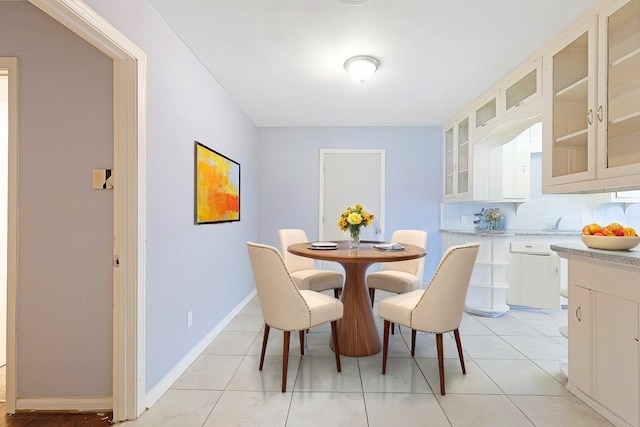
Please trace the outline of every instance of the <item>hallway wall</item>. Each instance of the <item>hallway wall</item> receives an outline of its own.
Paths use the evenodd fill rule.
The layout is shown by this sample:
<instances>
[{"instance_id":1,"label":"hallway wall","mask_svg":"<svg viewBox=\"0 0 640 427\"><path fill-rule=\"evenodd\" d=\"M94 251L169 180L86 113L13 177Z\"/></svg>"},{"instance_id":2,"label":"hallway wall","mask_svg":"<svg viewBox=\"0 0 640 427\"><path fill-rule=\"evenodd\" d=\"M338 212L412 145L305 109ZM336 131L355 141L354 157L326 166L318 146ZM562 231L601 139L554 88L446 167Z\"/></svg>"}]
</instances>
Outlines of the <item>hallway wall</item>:
<instances>
[{"instance_id":1,"label":"hallway wall","mask_svg":"<svg viewBox=\"0 0 640 427\"><path fill-rule=\"evenodd\" d=\"M92 190L91 169L112 167L112 63L110 59L32 5L26 2L0 2L0 56L18 56L19 79L18 210L18 273L16 319L17 353L17 394L18 398L89 396L110 396L112 385L112 280L113 192Z\"/></svg>"}]
</instances>

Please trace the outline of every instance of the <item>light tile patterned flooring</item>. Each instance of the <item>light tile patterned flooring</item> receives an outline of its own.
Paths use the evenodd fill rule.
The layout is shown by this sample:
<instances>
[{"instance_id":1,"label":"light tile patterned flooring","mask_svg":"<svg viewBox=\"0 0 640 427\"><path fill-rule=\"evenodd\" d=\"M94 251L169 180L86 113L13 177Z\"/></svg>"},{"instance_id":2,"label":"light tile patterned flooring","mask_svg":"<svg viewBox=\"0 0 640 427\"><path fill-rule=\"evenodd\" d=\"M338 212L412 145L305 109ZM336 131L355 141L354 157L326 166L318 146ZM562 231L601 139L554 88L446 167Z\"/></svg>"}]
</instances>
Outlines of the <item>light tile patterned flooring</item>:
<instances>
[{"instance_id":1,"label":"light tile patterned flooring","mask_svg":"<svg viewBox=\"0 0 640 427\"><path fill-rule=\"evenodd\" d=\"M263 322L257 296L230 323L155 405L136 420L121 424L126 427L141 426L450 426L610 426L609 422L566 390L565 380L559 370L559 361L567 357L567 340L558 333L558 327L566 322L566 312L519 308L493 319L465 313L460 329L467 371L466 376L461 373L453 334L446 334L444 341L446 396L440 396L434 334L418 334L415 359L409 355L410 331L405 328L391 336L387 374L381 376L381 354L361 358L341 357L342 373L336 373L334 356L329 347L330 326L322 325L309 332L305 355L301 357L297 334L292 333L287 388L287 393L281 393L282 332L272 328L263 372L258 371ZM379 291L376 299L391 295ZM383 322L375 315L380 332Z\"/></svg>"}]
</instances>

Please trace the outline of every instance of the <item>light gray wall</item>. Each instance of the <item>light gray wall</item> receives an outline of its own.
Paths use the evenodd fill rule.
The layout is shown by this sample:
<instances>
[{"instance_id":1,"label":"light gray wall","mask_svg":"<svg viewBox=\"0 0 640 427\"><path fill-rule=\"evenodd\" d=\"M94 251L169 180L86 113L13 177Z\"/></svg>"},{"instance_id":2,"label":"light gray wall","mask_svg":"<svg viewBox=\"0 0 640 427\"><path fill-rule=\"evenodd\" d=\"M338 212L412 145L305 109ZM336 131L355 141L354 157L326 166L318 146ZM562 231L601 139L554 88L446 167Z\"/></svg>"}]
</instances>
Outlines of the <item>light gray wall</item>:
<instances>
[{"instance_id":1,"label":"light gray wall","mask_svg":"<svg viewBox=\"0 0 640 427\"><path fill-rule=\"evenodd\" d=\"M430 278L436 268L440 255L440 205L442 190L442 147L440 127L339 127L335 128L261 128L259 132L260 182L259 186L260 204L260 241L278 247L277 231L281 228L303 228L311 239L318 239L319 185L319 163L320 149L384 149L386 166L386 214L385 223L387 240L395 229L414 228L428 231L428 253L425 268L425 279Z\"/></svg>"},{"instance_id":2,"label":"light gray wall","mask_svg":"<svg viewBox=\"0 0 640 427\"><path fill-rule=\"evenodd\" d=\"M147 88L148 101L147 194L146 391L150 390L209 332L239 303L255 288L246 248L246 241L256 239L258 231L258 186L257 129L158 14L145 0L89 0L85 2L146 52L148 61ZM194 139L241 163L241 222L194 226ZM187 311L193 311L193 326L187 330Z\"/></svg>"},{"instance_id":3,"label":"light gray wall","mask_svg":"<svg viewBox=\"0 0 640 427\"><path fill-rule=\"evenodd\" d=\"M112 167L112 69L111 60L27 2L0 2L0 56L17 56L19 60L19 280L17 288L17 345L18 397L111 396L112 378L112 273L111 269L113 192L91 189L91 169Z\"/></svg>"},{"instance_id":4,"label":"light gray wall","mask_svg":"<svg viewBox=\"0 0 640 427\"><path fill-rule=\"evenodd\" d=\"M86 255L97 232L90 221L102 222L88 206L109 212L100 198L109 193L90 190L90 171L112 157L110 92L96 103L95 91L111 90L111 61L27 2L0 2L0 54L20 57L22 92L31 101L21 103L20 173L26 177L21 193L21 226L20 234L21 262L18 316L19 397L75 396L102 396L111 394L111 282L96 287L88 273L99 269L111 274L111 246L95 257ZM148 54L147 93L147 275L146 290L146 392L152 388L241 301L255 288L244 242L258 239L258 185L257 129L145 0L88 0L88 4ZM194 139L241 163L241 222L195 226L194 219ZM66 227L51 226L64 209ZM34 21L18 21L15 13L25 13ZM187 311L193 311L193 326L187 329ZM20 45L20 49L8 49L8 41ZM78 251L92 259L85 263ZM111 229L100 231L110 236ZM85 199L77 200L82 191Z\"/></svg>"}]
</instances>

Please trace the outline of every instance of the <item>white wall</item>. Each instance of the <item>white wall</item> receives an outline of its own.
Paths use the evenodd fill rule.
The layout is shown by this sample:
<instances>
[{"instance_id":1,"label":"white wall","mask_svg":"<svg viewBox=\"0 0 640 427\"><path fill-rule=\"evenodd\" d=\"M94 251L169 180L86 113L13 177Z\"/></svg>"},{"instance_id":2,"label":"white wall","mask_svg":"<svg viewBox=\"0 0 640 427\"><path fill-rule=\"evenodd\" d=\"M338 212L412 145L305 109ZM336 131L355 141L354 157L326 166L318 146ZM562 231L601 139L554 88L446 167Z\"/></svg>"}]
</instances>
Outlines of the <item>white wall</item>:
<instances>
[{"instance_id":1,"label":"white wall","mask_svg":"<svg viewBox=\"0 0 640 427\"><path fill-rule=\"evenodd\" d=\"M91 0L86 2L148 54L147 95L147 275L146 290L146 392L160 382L223 318L255 288L244 242L258 239L258 192L257 129L145 0ZM88 157L95 141L109 141L96 151L112 159L110 121L96 126L95 122L111 116L111 103L95 105L93 98L84 97L111 80L110 60L26 2L0 2L0 55L20 57L20 89L38 103L21 102L21 143L34 151L21 158L20 171L40 178L29 181L30 197L44 201L26 220L45 222L53 207L63 206L67 199L47 191L46 183L61 177L74 180L98 198L107 193L90 190L90 170L104 163ZM54 278L40 283L20 303L18 310L18 338L19 397L110 395L111 389L111 284L96 292L77 273L94 267L78 263L74 253L59 245L68 240L87 252L84 240L90 240L94 231L83 226L65 230L63 237L46 226L21 230L21 257L25 241L35 241L64 260L47 258L20 270L42 275L42 267L65 265L70 277L61 282ZM195 226L194 219L194 139L241 163L241 222ZM67 134L77 127L90 131L80 146L69 147ZM71 108L83 110L76 119L50 120L54 113ZM48 63L65 52L74 57L81 51L84 59L56 65ZM83 218L91 217L86 204L74 204L67 209ZM52 68L74 83L46 80ZM18 21L15 15L27 12L38 21ZM28 327L35 320L51 323L51 328ZM110 244L106 257L100 257L111 275ZM193 327L187 328L187 311L193 311ZM96 67L109 73L96 81ZM9 40L19 44L20 49L8 49ZM47 155L55 161L47 162L36 154ZM69 168L77 166L82 172L70 174ZM24 349L27 342L32 350L37 345L38 353ZM25 285L20 281L18 291L25 293ZM34 32L51 42L32 37ZM60 45L58 52L50 44ZM28 146L26 137L34 138Z\"/></svg>"},{"instance_id":2,"label":"white wall","mask_svg":"<svg viewBox=\"0 0 640 427\"><path fill-rule=\"evenodd\" d=\"M428 253L425 268L425 279L431 278L440 257L440 240L439 223L441 194L442 148L440 127L339 127L335 128L261 128L259 132L260 182L259 186L260 202L260 241L278 247L277 231L281 228L303 228L311 239L317 239L319 219L319 149L385 149L386 173L386 239L395 229L406 228L422 229L428 232ZM336 222L340 213L336 214Z\"/></svg>"},{"instance_id":3,"label":"white wall","mask_svg":"<svg viewBox=\"0 0 640 427\"><path fill-rule=\"evenodd\" d=\"M0 56L17 56L19 69L19 197L17 316L17 397L110 396L112 383L112 273L111 267L113 210L113 192L91 189L91 169L112 167L112 67L111 60L27 2L0 2Z\"/></svg>"},{"instance_id":4,"label":"white wall","mask_svg":"<svg viewBox=\"0 0 640 427\"><path fill-rule=\"evenodd\" d=\"M258 187L257 129L146 0L89 0L85 2L146 52L148 61L147 176L147 222L146 391L150 390L201 340L238 304L255 288L246 249L246 240L256 240L258 231L257 203ZM241 222L194 226L194 139L241 163ZM193 326L187 330L187 311L193 311Z\"/></svg>"}]
</instances>

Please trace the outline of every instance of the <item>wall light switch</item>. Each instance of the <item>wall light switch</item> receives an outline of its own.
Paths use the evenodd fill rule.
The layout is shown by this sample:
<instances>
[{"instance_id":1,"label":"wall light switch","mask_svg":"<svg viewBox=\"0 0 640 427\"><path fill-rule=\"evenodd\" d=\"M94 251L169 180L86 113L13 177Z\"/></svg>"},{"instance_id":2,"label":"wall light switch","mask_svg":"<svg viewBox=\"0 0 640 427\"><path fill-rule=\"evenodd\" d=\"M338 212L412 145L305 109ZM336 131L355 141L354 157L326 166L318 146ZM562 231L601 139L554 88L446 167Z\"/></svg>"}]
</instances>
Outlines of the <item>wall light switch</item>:
<instances>
[{"instance_id":1,"label":"wall light switch","mask_svg":"<svg viewBox=\"0 0 640 427\"><path fill-rule=\"evenodd\" d=\"M92 172L92 189L113 189L113 184L112 169L94 169Z\"/></svg>"}]
</instances>

